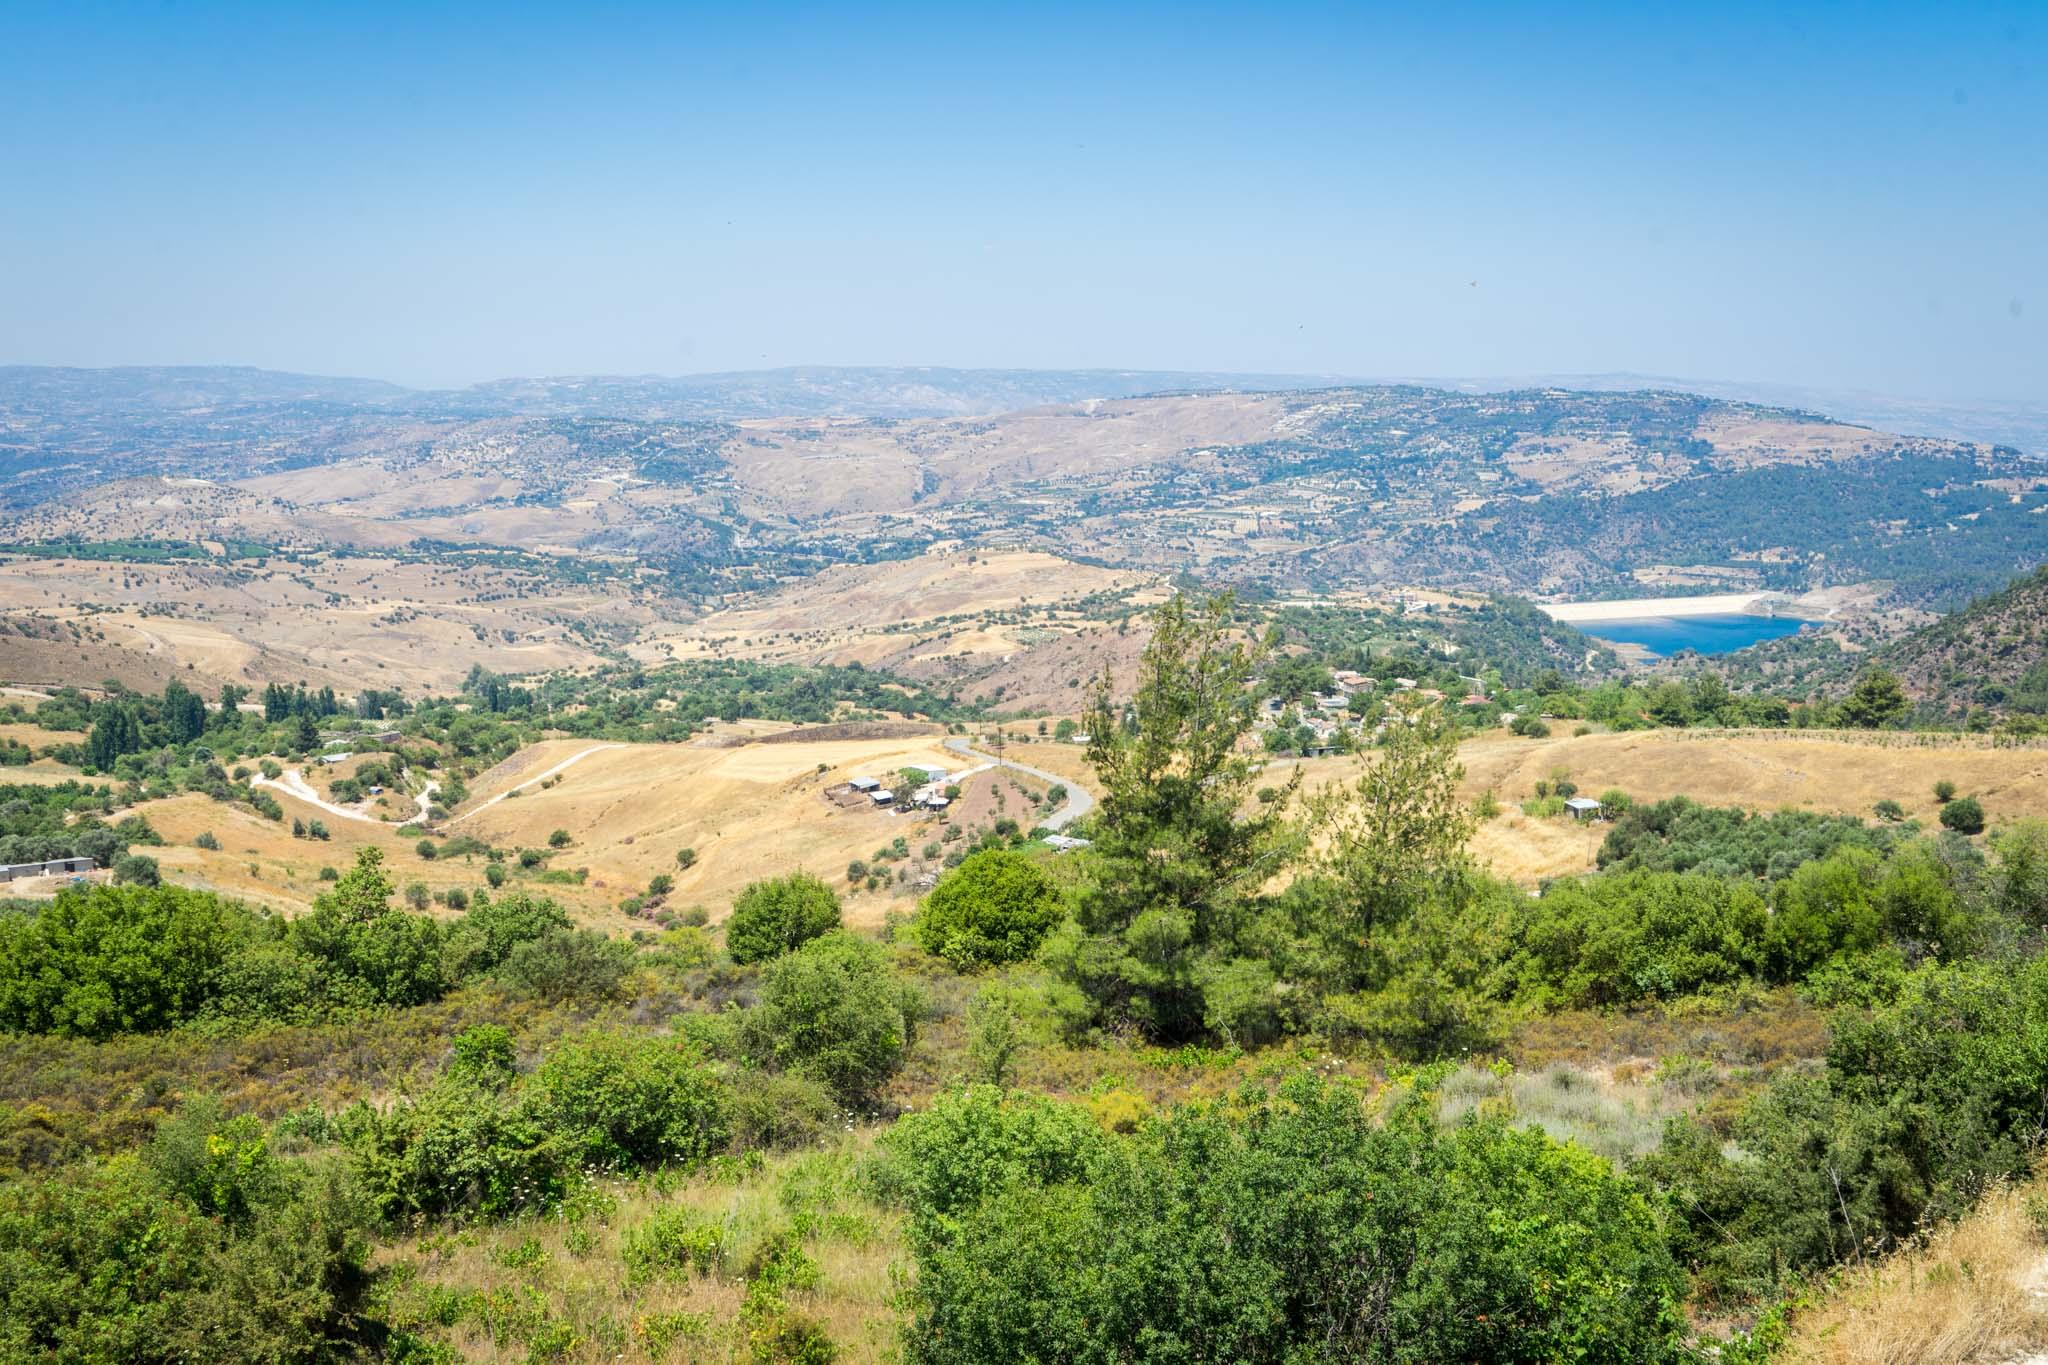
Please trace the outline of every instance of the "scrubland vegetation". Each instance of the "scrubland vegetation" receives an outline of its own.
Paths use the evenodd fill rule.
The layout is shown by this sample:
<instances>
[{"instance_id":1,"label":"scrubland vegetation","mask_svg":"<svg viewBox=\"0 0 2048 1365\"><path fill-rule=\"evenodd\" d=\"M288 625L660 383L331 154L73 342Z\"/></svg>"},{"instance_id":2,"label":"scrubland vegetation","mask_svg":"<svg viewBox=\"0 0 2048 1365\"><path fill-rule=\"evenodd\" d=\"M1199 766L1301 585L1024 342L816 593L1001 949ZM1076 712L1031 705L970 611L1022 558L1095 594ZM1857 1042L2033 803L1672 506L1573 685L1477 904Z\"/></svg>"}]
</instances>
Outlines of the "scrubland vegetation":
<instances>
[{"instance_id":1,"label":"scrubland vegetation","mask_svg":"<svg viewBox=\"0 0 2048 1365\"><path fill-rule=\"evenodd\" d=\"M1228 607L1175 599L1160 610L1131 700L1100 686L1083 721L1100 804L1063 856L1016 833L953 862L919 906L873 935L846 929L833 883L765 867L722 922L612 938L575 929L541 884L489 877L436 917L408 907L374 847L289 918L177 886L79 886L0 918L0 1355L65 1360L1486 1360L1763 1360L1825 1323L1860 1341L1856 1301L1892 1273L1920 1286L1995 1223L2003 1284L2048 1260L2044 1231L2009 1191L2030 1176L2048 1103L2048 824L1772 814L1616 795L1597 871L1530 890L1491 878L1465 851L1479 815L1460 794L1455 728L1437 707L1394 697L1373 762L1314 790L1269 768L1251 737L1270 658ZM400 750L432 749L449 777L550 705L544 692L478 677L462 703L411 708ZM20 838L148 842L147 827L118 822L120 787L23 787ZM690 712L584 690L564 726L688 725ZM299 719L201 718L202 744L252 755ZM175 718L128 698L142 735Z\"/></svg>"}]
</instances>

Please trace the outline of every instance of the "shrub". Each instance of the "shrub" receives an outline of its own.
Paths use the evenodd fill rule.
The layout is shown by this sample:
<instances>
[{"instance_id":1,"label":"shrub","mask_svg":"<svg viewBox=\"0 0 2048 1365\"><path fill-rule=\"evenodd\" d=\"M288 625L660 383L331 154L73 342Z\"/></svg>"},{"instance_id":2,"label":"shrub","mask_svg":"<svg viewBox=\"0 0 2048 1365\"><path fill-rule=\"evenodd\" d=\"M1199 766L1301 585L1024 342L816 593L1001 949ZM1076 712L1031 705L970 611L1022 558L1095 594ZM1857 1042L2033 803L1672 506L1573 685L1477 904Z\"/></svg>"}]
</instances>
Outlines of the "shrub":
<instances>
[{"instance_id":1,"label":"shrub","mask_svg":"<svg viewBox=\"0 0 2048 1365\"><path fill-rule=\"evenodd\" d=\"M387 1112L359 1111L350 1145L353 1167L384 1216L471 1214L496 1217L557 1204L579 1178L565 1148L530 1109L520 1106L512 1094L492 1093L463 1076L450 1074L415 1101L402 1103Z\"/></svg>"},{"instance_id":2,"label":"shrub","mask_svg":"<svg viewBox=\"0 0 2048 1365\"><path fill-rule=\"evenodd\" d=\"M837 1127L840 1119L839 1106L830 1088L813 1078L796 1074L750 1070L734 1078L729 1097L729 1111L735 1145L748 1149L792 1149L815 1144Z\"/></svg>"},{"instance_id":3,"label":"shrub","mask_svg":"<svg viewBox=\"0 0 2048 1365\"><path fill-rule=\"evenodd\" d=\"M516 1057L509 1033L501 1025L485 1024L472 1027L457 1035L453 1042L453 1058L449 1066L449 1074L485 1090L500 1090L509 1085L516 1076Z\"/></svg>"},{"instance_id":4,"label":"shrub","mask_svg":"<svg viewBox=\"0 0 2048 1365\"><path fill-rule=\"evenodd\" d=\"M736 963L763 962L786 953L839 927L842 918L838 898L822 880L804 873L793 873L786 876L752 883L738 896L726 927L727 950Z\"/></svg>"},{"instance_id":5,"label":"shrub","mask_svg":"<svg viewBox=\"0 0 2048 1365\"><path fill-rule=\"evenodd\" d=\"M658 1208L646 1221L626 1231L620 1253L634 1281L687 1276L693 1272L710 1275L723 1268L729 1251L727 1226L721 1221L711 1221L687 1207Z\"/></svg>"},{"instance_id":6,"label":"shrub","mask_svg":"<svg viewBox=\"0 0 2048 1365\"><path fill-rule=\"evenodd\" d=\"M775 960L765 971L759 1003L742 1017L744 1045L759 1063L820 1080L844 1100L861 1101L898 1069L908 1042L915 999L892 975L880 945L837 930Z\"/></svg>"},{"instance_id":7,"label":"shrub","mask_svg":"<svg viewBox=\"0 0 2048 1365\"><path fill-rule=\"evenodd\" d=\"M1946 779L1937 781L1933 785L1933 794L1937 802L1945 804L1955 799L1957 792L1956 784L1952 781Z\"/></svg>"},{"instance_id":8,"label":"shrub","mask_svg":"<svg viewBox=\"0 0 2048 1365\"><path fill-rule=\"evenodd\" d=\"M1348 1090L1297 1077L1274 1099L1250 1093L1235 1106L1189 1106L1126 1137L1089 1137L1046 1100L1005 1110L984 1092L903 1119L889 1135L891 1187L910 1211L910 1240L917 1264L905 1358L927 1364L1011 1359L1357 1360L1362 1361L1599 1359L1674 1361L1684 1358L1683 1274L1663 1246L1657 1218L1639 1188L1592 1155L1490 1117L1440 1129L1422 1098L1408 1100L1381 1125Z\"/></svg>"},{"instance_id":9,"label":"shrub","mask_svg":"<svg viewBox=\"0 0 2048 1365\"><path fill-rule=\"evenodd\" d=\"M205 831L196 836L194 843L196 847L211 851L218 851L222 848L218 838L212 831Z\"/></svg>"},{"instance_id":10,"label":"shrub","mask_svg":"<svg viewBox=\"0 0 2048 1365\"><path fill-rule=\"evenodd\" d=\"M550 848L557 849L567 848L573 841L569 831L558 827L549 834L548 841Z\"/></svg>"},{"instance_id":11,"label":"shrub","mask_svg":"<svg viewBox=\"0 0 2048 1365\"><path fill-rule=\"evenodd\" d=\"M564 1136L582 1163L617 1169L699 1161L726 1142L730 1124L720 1088L695 1055L673 1039L602 1034L555 1049L535 1075L529 1094L548 1124Z\"/></svg>"},{"instance_id":12,"label":"shrub","mask_svg":"<svg viewBox=\"0 0 2048 1365\"><path fill-rule=\"evenodd\" d=\"M925 900L914 926L923 948L963 971L987 964L1010 962L1029 957L1065 915L1059 894L1046 874L1024 856L1005 850L985 850L970 855L939 881Z\"/></svg>"},{"instance_id":13,"label":"shrub","mask_svg":"<svg viewBox=\"0 0 2048 1365\"><path fill-rule=\"evenodd\" d=\"M117 1033L161 1031L194 1018L218 995L230 964L257 933L258 919L244 908L209 894L171 887L132 885L70 887L33 913L0 915L0 1031L105 1039Z\"/></svg>"},{"instance_id":14,"label":"shrub","mask_svg":"<svg viewBox=\"0 0 2048 1365\"><path fill-rule=\"evenodd\" d=\"M506 961L518 946L571 928L569 917L553 900L519 889L494 897L480 891L464 916L449 930L444 950L444 967L450 980L465 981L494 970Z\"/></svg>"},{"instance_id":15,"label":"shrub","mask_svg":"<svg viewBox=\"0 0 2048 1365\"><path fill-rule=\"evenodd\" d=\"M131 885L156 888L161 882L160 866L155 859L142 854L130 854L121 858L113 866L113 881L118 885Z\"/></svg>"},{"instance_id":16,"label":"shrub","mask_svg":"<svg viewBox=\"0 0 2048 1365\"><path fill-rule=\"evenodd\" d=\"M510 952L498 973L513 988L546 1000L601 999L617 995L633 963L633 947L591 930L556 930L543 937L519 944Z\"/></svg>"},{"instance_id":17,"label":"shrub","mask_svg":"<svg viewBox=\"0 0 2048 1365\"><path fill-rule=\"evenodd\" d=\"M676 851L675 858L677 866L681 869L686 870L694 866L697 860L697 853L694 848L686 847Z\"/></svg>"},{"instance_id":18,"label":"shrub","mask_svg":"<svg viewBox=\"0 0 2048 1365\"><path fill-rule=\"evenodd\" d=\"M1763 899L1749 886L1703 875L1636 872L1558 883L1531 904L1520 930L1518 950L1510 968L1525 993L1574 1006L1605 1006L1643 999L1681 996L1754 974L1760 964L1769 915Z\"/></svg>"},{"instance_id":19,"label":"shrub","mask_svg":"<svg viewBox=\"0 0 2048 1365\"><path fill-rule=\"evenodd\" d=\"M1985 817L1980 803L1975 797L1960 797L1949 802L1940 810L1940 820L1943 826L1962 835L1975 835L1982 832L1985 826Z\"/></svg>"},{"instance_id":20,"label":"shrub","mask_svg":"<svg viewBox=\"0 0 2048 1365\"><path fill-rule=\"evenodd\" d=\"M1898 801L1886 797L1875 803L1873 810L1877 817L1888 822L1897 822L1905 819L1905 811Z\"/></svg>"}]
</instances>

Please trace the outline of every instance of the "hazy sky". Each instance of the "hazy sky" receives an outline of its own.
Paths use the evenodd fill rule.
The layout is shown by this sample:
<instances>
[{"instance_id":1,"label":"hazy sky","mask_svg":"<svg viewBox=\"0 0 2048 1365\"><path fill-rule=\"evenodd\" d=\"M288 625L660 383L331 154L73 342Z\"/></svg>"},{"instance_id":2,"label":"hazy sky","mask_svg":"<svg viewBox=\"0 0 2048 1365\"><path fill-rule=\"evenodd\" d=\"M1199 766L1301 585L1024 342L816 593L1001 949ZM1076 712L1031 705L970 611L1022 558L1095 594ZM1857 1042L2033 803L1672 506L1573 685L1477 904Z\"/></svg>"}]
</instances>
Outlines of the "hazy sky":
<instances>
[{"instance_id":1,"label":"hazy sky","mask_svg":"<svg viewBox=\"0 0 2048 1365\"><path fill-rule=\"evenodd\" d=\"M802 363L1188 368L1439 375L1616 370L1855 387L1911 395L2048 397L2048 5L1479 6L1018 8L555 6L49 6L0 4L0 362L237 363L446 385L511 374L682 372Z\"/></svg>"}]
</instances>

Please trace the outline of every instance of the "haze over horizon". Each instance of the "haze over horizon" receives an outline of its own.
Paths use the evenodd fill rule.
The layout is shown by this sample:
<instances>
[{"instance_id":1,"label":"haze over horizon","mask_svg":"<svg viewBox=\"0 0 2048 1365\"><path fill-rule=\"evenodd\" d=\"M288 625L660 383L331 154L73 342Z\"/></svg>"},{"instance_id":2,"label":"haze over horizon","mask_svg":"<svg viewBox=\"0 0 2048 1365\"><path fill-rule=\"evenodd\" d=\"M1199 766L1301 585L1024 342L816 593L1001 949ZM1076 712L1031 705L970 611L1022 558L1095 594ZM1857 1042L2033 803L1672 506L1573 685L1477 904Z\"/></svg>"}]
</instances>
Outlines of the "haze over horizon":
<instances>
[{"instance_id":1,"label":"haze over horizon","mask_svg":"<svg viewBox=\"0 0 2048 1365\"><path fill-rule=\"evenodd\" d=\"M425 16L377 5L340 18L224 5L158 8L14 6L0 41L0 117L10 129L11 204L0 230L0 360L34 364L233 364L445 388L510 376L699 374L817 364L1223 371L1356 377L1641 374L1824 387L1941 399L2048 397L2048 176L2047 24L2031 5L1817 15L1743 6L1683 17L1590 7L1538 19L1487 5L1429 18L1309 8L1005 15L897 7L865 12L662 13L630 5L565 17L454 5Z\"/></svg>"}]
</instances>

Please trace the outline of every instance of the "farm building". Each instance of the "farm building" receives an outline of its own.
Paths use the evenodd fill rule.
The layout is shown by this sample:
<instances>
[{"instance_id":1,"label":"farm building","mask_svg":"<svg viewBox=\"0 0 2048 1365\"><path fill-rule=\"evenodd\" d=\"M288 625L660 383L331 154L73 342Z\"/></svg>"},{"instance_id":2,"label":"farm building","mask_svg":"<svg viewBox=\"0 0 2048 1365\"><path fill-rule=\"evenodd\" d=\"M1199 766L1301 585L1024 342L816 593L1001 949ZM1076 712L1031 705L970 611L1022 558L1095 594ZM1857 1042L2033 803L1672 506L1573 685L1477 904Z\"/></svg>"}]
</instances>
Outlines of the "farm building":
<instances>
[{"instance_id":1,"label":"farm building","mask_svg":"<svg viewBox=\"0 0 2048 1365\"><path fill-rule=\"evenodd\" d=\"M0 882L44 876L88 873L95 870L95 860L89 857L71 857L19 864L0 865Z\"/></svg>"},{"instance_id":2,"label":"farm building","mask_svg":"<svg viewBox=\"0 0 2048 1365\"><path fill-rule=\"evenodd\" d=\"M891 790L878 788L867 793L873 804L879 806L891 804L895 801L895 793Z\"/></svg>"},{"instance_id":3,"label":"farm building","mask_svg":"<svg viewBox=\"0 0 2048 1365\"><path fill-rule=\"evenodd\" d=\"M848 784L854 790L865 793L873 793L880 789L881 785L878 779L863 776L852 778Z\"/></svg>"},{"instance_id":4,"label":"farm building","mask_svg":"<svg viewBox=\"0 0 2048 1365\"><path fill-rule=\"evenodd\" d=\"M1603 803L1594 799L1582 797L1572 797L1565 801L1566 810L1577 820L1581 821L1602 818L1604 811Z\"/></svg>"}]
</instances>

